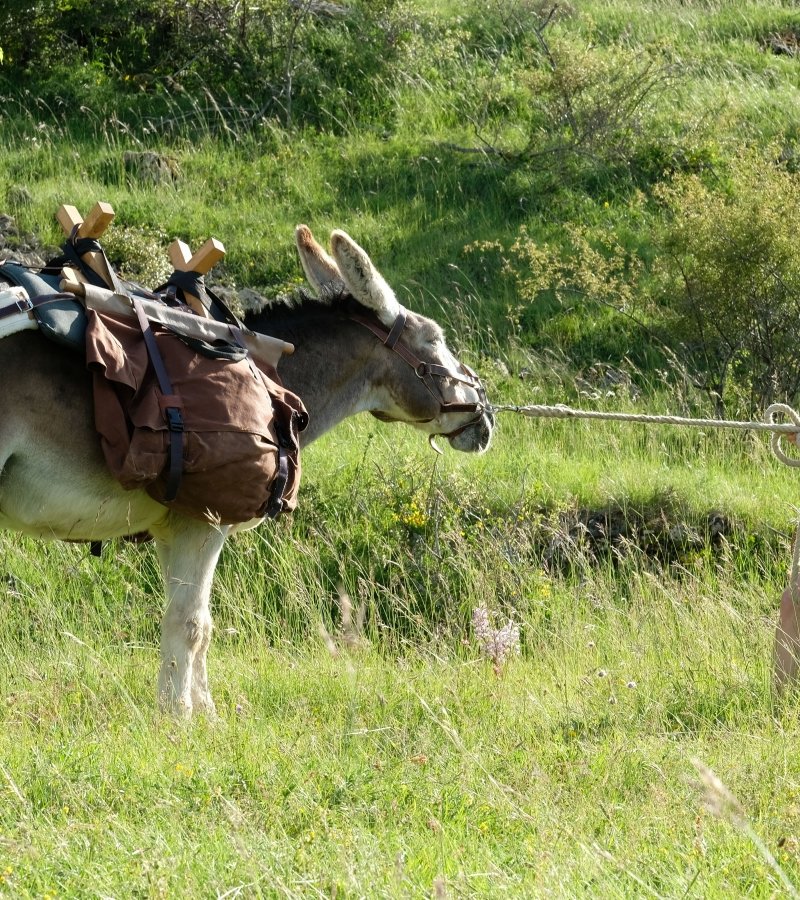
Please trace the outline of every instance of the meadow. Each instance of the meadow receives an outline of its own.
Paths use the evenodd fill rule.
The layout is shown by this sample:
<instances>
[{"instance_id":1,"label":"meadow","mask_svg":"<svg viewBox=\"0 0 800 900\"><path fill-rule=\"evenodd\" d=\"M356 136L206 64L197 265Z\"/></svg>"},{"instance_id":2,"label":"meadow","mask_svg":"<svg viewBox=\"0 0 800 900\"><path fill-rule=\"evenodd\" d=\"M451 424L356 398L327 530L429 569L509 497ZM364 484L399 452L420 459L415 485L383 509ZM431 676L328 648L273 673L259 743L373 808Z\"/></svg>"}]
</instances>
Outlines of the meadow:
<instances>
[{"instance_id":1,"label":"meadow","mask_svg":"<svg viewBox=\"0 0 800 900\"><path fill-rule=\"evenodd\" d=\"M530 420L504 412L486 455L433 454L421 434L365 417L350 420L305 450L302 497L295 515L229 541L216 577L210 674L219 717L180 724L157 713L154 700L162 594L152 547L113 541L98 560L85 547L0 535L0 897L775 897L800 893L800 720L796 695L778 699L771 689L772 639L797 517L798 475L775 459L763 434L584 421ZM735 194L751 170L733 162L743 147L785 161L790 184L797 125L800 59L772 48L800 32L794 3L586 0L551 18L542 3L384 4L391 23L402 19L405 53L359 103L358 83L335 86L317 121L302 119L314 81L298 66L294 108L253 118L265 103L221 95L188 75L183 90L129 91L125 75L88 58L69 75L15 71L8 49L0 70L0 210L16 218L5 247L58 244L55 208L108 200L118 213L107 248L134 276L156 280L168 241L219 237L229 250L217 283L274 297L301 283L291 230L306 221L319 237L340 226L363 244L406 306L437 318L461 357L481 373L493 403L562 403L594 409L750 418L758 414L757 379L746 377L745 353L732 358L722 396L689 350L685 319L659 318L676 283L659 272L668 213L657 191L683 177ZM146 149L173 160L177 177L159 185L130 176L122 154ZM495 628L519 626L519 651L504 656L480 644L474 610L486 609ZM660 75L630 116L609 131L601 114L650 74ZM556 103L531 102L549 96L571 99L567 131L554 131ZM296 33L310 55L323 38L303 19ZM544 44L555 64L536 67ZM796 399L774 383L772 399ZM547 72L565 74L558 94Z\"/></svg>"}]
</instances>

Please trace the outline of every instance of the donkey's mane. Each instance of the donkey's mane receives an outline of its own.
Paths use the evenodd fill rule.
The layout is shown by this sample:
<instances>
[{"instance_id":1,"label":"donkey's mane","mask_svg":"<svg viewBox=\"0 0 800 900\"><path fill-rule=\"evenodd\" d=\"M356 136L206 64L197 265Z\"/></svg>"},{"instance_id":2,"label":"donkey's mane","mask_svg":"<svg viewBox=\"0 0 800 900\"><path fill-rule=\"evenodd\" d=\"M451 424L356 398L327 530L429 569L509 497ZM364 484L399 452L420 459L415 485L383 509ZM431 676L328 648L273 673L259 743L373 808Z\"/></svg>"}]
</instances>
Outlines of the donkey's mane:
<instances>
[{"instance_id":1,"label":"donkey's mane","mask_svg":"<svg viewBox=\"0 0 800 900\"><path fill-rule=\"evenodd\" d=\"M303 323L325 319L345 320L351 313L369 314L369 310L352 297L342 283L333 283L322 290L318 296L302 288L289 295L284 295L267 302L259 311L249 311L245 313L244 322L249 327L269 333L268 329L289 328L296 329L302 327Z\"/></svg>"}]
</instances>

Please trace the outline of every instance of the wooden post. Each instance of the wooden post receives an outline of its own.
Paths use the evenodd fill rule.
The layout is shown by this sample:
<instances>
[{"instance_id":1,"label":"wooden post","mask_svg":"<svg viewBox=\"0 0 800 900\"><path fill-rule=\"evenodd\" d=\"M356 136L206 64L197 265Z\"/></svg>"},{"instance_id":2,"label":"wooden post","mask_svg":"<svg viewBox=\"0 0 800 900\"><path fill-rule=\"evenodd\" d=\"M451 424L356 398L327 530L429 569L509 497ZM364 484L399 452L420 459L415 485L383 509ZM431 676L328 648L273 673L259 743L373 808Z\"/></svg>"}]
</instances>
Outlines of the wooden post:
<instances>
[{"instance_id":1,"label":"wooden post","mask_svg":"<svg viewBox=\"0 0 800 900\"><path fill-rule=\"evenodd\" d=\"M93 238L98 239L105 231L115 216L113 208L107 202L97 202L88 215L85 220L74 206L62 205L57 212L56 217L63 230L67 236L71 235L73 230L77 226L76 236L80 238ZM113 280L101 253L91 252L83 255L83 259L92 270L97 273L106 285L113 290Z\"/></svg>"},{"instance_id":2,"label":"wooden post","mask_svg":"<svg viewBox=\"0 0 800 900\"><path fill-rule=\"evenodd\" d=\"M60 287L60 291L72 293L79 297L84 296L84 281L81 279L80 274L77 270L71 267L64 267L61 272Z\"/></svg>"},{"instance_id":3,"label":"wooden post","mask_svg":"<svg viewBox=\"0 0 800 900\"><path fill-rule=\"evenodd\" d=\"M225 249L222 243L213 238L209 238L193 256L188 245L182 241L176 239L169 247L169 257L174 269L179 272L196 272L201 275L207 274L215 264L225 256ZM198 297L183 290L184 297L188 305L199 315L210 319L210 314Z\"/></svg>"}]
</instances>

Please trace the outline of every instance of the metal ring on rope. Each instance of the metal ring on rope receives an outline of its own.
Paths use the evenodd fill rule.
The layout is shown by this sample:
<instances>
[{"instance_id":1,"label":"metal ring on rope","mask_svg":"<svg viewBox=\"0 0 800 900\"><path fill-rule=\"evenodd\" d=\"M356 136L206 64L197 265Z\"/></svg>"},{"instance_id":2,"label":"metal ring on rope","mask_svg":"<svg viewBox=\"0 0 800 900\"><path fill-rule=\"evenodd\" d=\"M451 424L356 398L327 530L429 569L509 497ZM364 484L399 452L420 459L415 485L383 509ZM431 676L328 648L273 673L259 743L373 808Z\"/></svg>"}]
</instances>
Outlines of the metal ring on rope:
<instances>
[{"instance_id":1,"label":"metal ring on rope","mask_svg":"<svg viewBox=\"0 0 800 900\"><path fill-rule=\"evenodd\" d=\"M795 435L800 431L800 416L792 407L782 403L773 403L765 412L765 421L773 425L778 424L778 417L782 415L788 417L797 428ZM781 438L786 432L773 431L771 438L771 448L775 456L786 465L792 467L800 467L800 458L788 456L781 446Z\"/></svg>"},{"instance_id":2,"label":"metal ring on rope","mask_svg":"<svg viewBox=\"0 0 800 900\"><path fill-rule=\"evenodd\" d=\"M800 550L800 521L798 521L792 548L792 558L790 566L789 587L793 604L797 604L800 599ZM765 412L765 420L776 424L779 416L786 416L800 429L800 416L792 407L782 403L774 403ZM781 446L782 433L773 432L771 439L771 448L776 457L789 467L800 467L800 458L788 456Z\"/></svg>"}]
</instances>

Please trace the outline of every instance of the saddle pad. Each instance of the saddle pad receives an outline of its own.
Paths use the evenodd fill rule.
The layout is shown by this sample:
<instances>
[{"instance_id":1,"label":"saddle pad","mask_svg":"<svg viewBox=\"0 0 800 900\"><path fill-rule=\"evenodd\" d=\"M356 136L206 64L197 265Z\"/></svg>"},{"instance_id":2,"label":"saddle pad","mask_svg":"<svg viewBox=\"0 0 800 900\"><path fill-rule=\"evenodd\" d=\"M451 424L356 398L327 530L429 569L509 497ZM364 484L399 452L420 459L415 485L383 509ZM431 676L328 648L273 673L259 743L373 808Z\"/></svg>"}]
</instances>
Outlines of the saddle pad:
<instances>
[{"instance_id":1,"label":"saddle pad","mask_svg":"<svg viewBox=\"0 0 800 900\"><path fill-rule=\"evenodd\" d=\"M18 301L24 301L28 299L28 294L23 288L16 286L4 290L0 286L0 313L5 313L0 316L0 338L5 337L23 330L30 329L38 329L37 321L31 317L28 311L24 309L6 312L14 308Z\"/></svg>"},{"instance_id":2,"label":"saddle pad","mask_svg":"<svg viewBox=\"0 0 800 900\"><path fill-rule=\"evenodd\" d=\"M47 337L82 353L85 347L86 321L85 313L80 303L66 298L61 298L37 308L32 326L28 325L22 327L38 327ZM54 275L36 273L19 264L9 261L0 265L0 280L6 281L24 288L30 298L60 293L59 278ZM3 336L14 332L3 330Z\"/></svg>"}]
</instances>

